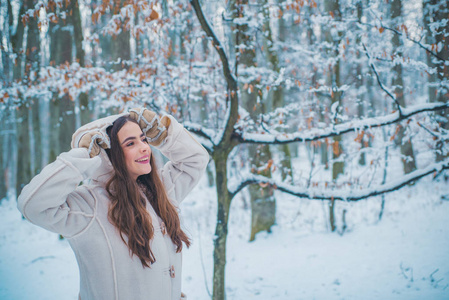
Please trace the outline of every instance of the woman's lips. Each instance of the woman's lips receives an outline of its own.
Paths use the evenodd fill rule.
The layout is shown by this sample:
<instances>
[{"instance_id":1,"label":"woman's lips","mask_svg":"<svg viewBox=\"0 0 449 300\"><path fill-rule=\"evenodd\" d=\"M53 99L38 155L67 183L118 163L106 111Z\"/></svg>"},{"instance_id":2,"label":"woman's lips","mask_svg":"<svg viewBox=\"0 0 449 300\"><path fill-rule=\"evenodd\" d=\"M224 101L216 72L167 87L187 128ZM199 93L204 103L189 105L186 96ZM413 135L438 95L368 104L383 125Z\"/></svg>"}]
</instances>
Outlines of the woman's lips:
<instances>
[{"instance_id":1,"label":"woman's lips","mask_svg":"<svg viewBox=\"0 0 449 300\"><path fill-rule=\"evenodd\" d=\"M141 164L148 164L149 162L149 156L145 156L140 158L136 160L134 161Z\"/></svg>"}]
</instances>

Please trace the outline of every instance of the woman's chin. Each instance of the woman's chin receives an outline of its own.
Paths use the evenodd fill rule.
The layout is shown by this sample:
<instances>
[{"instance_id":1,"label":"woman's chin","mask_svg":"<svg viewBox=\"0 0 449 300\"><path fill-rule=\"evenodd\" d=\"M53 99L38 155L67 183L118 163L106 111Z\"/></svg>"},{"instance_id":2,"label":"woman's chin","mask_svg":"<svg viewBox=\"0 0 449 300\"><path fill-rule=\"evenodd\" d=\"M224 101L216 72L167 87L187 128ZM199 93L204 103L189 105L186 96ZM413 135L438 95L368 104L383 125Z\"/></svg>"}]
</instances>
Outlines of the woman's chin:
<instances>
[{"instance_id":1,"label":"woman's chin","mask_svg":"<svg viewBox=\"0 0 449 300\"><path fill-rule=\"evenodd\" d=\"M150 174L152 170L151 166L149 169L141 170L142 171L137 174L140 174L136 177L138 177Z\"/></svg>"},{"instance_id":2,"label":"woman's chin","mask_svg":"<svg viewBox=\"0 0 449 300\"><path fill-rule=\"evenodd\" d=\"M142 175L146 175L151 173L152 169L151 167L143 171Z\"/></svg>"}]
</instances>

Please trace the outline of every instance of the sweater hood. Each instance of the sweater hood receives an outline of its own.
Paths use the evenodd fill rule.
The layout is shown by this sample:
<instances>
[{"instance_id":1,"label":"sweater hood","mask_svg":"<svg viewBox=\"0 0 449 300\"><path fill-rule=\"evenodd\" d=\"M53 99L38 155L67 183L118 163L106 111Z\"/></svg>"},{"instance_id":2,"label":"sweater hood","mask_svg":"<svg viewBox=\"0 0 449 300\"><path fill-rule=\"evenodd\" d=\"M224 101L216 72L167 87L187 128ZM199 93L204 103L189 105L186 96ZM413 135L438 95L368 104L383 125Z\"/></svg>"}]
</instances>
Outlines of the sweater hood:
<instances>
[{"instance_id":1,"label":"sweater hood","mask_svg":"<svg viewBox=\"0 0 449 300\"><path fill-rule=\"evenodd\" d=\"M79 143L82 137L86 134L90 132L95 131L100 132L107 140L107 144L110 145L109 138L106 131L108 127L112 125L117 118L128 115L130 114L126 112L121 114L114 115L99 119L84 125L78 129L76 131L72 136L71 147L74 148L80 148ZM111 176L112 176L114 171L113 167L105 150L101 148L99 156L101 159L101 163L99 167L94 170L91 174L90 179L97 181L101 183L106 183Z\"/></svg>"}]
</instances>

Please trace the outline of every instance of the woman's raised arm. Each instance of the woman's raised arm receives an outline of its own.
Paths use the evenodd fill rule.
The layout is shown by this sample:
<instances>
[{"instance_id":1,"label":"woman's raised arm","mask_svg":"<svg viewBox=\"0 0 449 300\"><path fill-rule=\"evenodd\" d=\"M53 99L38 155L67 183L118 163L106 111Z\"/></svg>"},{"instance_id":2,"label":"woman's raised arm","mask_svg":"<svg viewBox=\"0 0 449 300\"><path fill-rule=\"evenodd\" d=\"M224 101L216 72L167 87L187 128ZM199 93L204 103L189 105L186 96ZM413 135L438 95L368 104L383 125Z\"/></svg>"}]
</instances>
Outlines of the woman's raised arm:
<instances>
[{"instance_id":1,"label":"woman's raised arm","mask_svg":"<svg viewBox=\"0 0 449 300\"><path fill-rule=\"evenodd\" d=\"M209 155L207 151L188 131L171 116L168 116L171 121L168 130L167 137L161 146L157 147L170 161L165 164L161 172L163 180L167 190L168 196L180 203L199 181L205 170L209 161Z\"/></svg>"},{"instance_id":2,"label":"woman's raised arm","mask_svg":"<svg viewBox=\"0 0 449 300\"><path fill-rule=\"evenodd\" d=\"M18 199L18 208L29 221L39 226L67 237L73 236L83 231L93 219L95 208L94 198L88 189L82 186L79 186L80 182L89 177L90 172L99 166L102 163L100 157L90 158L87 148L75 148L58 156L56 160L47 166L24 187Z\"/></svg>"}]
</instances>

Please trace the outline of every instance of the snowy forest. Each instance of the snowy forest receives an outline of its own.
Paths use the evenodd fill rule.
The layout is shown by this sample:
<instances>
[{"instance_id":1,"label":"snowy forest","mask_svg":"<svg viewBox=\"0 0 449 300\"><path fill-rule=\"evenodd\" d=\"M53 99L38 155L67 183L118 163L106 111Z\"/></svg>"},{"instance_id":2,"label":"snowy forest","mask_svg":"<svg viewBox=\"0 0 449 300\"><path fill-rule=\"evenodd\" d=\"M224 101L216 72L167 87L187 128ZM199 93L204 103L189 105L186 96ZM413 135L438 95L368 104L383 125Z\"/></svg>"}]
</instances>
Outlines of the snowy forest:
<instances>
[{"instance_id":1,"label":"snowy forest","mask_svg":"<svg viewBox=\"0 0 449 300\"><path fill-rule=\"evenodd\" d=\"M171 114L191 132L210 153L210 161L204 179L181 209L181 215L193 237L194 245L183 260L195 260L195 271L187 271L194 263L184 262L184 286L190 299L371 299L360 291L371 291L372 299L444 299L449 293L449 144L449 1L445 0L189 0L2 0L0 11L1 48L0 123L0 219L2 231L27 221L9 216L20 214L12 208L23 187L62 152L69 150L72 135L80 126L98 118L142 105L160 114ZM344 277L332 278L326 290L314 294L306 280L295 282L293 272L305 272L319 277L324 270L307 270L305 260L299 266L294 262L304 239L320 235L330 252L337 238L349 238L343 243L351 253L351 235L363 227L373 233L378 228L388 232L396 226L392 219L414 228L417 214L426 228L427 243L435 252L420 255L434 258L432 269L420 277L410 267L395 265L393 282L405 279L407 287L374 293L370 289L372 282L352 290L343 286ZM0 235L0 295L2 299L38 299L33 295L21 294L6 284L7 268L16 266L3 261L14 252L9 244L19 239L24 246L34 228L29 223L26 230L14 227L15 233ZM51 261L60 256L42 253L32 264L46 270L61 263ZM263 249L272 247L282 239L286 258L263 256ZM77 281L70 276L70 283L60 281L57 288L64 295L67 288L77 298ZM236 263L240 251L236 243L248 254L246 262ZM44 234L53 246L64 241L49 233ZM260 272L260 263L269 269L278 260L287 264ZM254 276L239 282L239 270ZM332 256L322 267L329 269L338 257ZM392 210L404 212L404 221L396 218ZM403 199L389 208L394 199ZM71 250L63 243L60 249Z\"/></svg>"}]
</instances>

